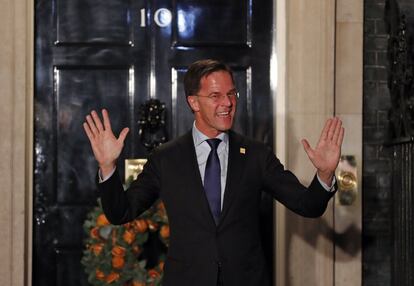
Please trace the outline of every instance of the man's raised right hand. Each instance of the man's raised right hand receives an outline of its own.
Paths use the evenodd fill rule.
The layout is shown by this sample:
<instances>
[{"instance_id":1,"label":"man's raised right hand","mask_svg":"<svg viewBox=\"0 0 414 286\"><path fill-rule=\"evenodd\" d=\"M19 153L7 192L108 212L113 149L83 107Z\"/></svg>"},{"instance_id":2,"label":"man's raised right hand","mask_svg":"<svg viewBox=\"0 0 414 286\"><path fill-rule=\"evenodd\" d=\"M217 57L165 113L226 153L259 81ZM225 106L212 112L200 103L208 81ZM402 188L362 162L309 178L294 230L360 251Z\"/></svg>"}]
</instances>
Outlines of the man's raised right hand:
<instances>
[{"instance_id":1,"label":"man's raised right hand","mask_svg":"<svg viewBox=\"0 0 414 286\"><path fill-rule=\"evenodd\" d=\"M124 128L121 132L118 138L116 138L112 131L109 116L107 110L102 109L103 124L96 111L92 110L91 114L86 115L86 120L83 124L84 129L89 139L96 161L97 159L102 176L105 177L113 171L116 165L116 161L120 154L123 148L125 139L129 131L129 128Z\"/></svg>"}]
</instances>

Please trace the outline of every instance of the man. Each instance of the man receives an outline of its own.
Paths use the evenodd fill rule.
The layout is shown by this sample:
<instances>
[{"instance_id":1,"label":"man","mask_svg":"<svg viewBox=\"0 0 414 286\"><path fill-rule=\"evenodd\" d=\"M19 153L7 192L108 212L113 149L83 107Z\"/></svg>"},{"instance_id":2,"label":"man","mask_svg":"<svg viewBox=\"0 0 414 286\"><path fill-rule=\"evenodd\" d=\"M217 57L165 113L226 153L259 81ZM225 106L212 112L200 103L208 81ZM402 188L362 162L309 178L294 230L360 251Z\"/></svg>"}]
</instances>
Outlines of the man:
<instances>
[{"instance_id":1,"label":"man","mask_svg":"<svg viewBox=\"0 0 414 286\"><path fill-rule=\"evenodd\" d=\"M126 192L123 192L121 181L115 167L117 160L129 129L123 129L117 139L112 132L108 112L103 110L103 125L95 110L88 116L84 127L99 165L100 179L98 186L105 214L112 223L121 224L132 220L152 205L159 196L164 202L170 222L170 245L164 271L163 285L232 286L247 285L269 285L259 231L259 204L262 191L266 191L294 212L307 217L317 217L323 214L329 200L335 193L334 172L338 164L344 131L338 118L327 120L316 148L312 149L306 140L302 141L305 150L317 170L317 174L308 188L304 187L291 172L286 171L270 149L262 143L254 141L231 131L237 103L238 94L234 84L232 72L226 65L214 60L202 60L191 64L184 79L186 98L195 118L192 130L181 137L164 144L150 155L143 171Z\"/></svg>"}]
</instances>

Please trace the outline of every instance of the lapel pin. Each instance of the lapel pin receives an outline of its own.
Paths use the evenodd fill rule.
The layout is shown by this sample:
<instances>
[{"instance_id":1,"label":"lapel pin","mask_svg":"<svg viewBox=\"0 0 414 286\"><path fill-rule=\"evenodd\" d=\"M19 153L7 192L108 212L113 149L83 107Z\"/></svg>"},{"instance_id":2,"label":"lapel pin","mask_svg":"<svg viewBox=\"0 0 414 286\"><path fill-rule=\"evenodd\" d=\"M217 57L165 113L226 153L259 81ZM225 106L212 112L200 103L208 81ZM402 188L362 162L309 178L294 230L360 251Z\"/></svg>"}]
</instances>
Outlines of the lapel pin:
<instances>
[{"instance_id":1,"label":"lapel pin","mask_svg":"<svg viewBox=\"0 0 414 286\"><path fill-rule=\"evenodd\" d=\"M246 149L241 147L240 150L240 154L245 154L246 153Z\"/></svg>"}]
</instances>

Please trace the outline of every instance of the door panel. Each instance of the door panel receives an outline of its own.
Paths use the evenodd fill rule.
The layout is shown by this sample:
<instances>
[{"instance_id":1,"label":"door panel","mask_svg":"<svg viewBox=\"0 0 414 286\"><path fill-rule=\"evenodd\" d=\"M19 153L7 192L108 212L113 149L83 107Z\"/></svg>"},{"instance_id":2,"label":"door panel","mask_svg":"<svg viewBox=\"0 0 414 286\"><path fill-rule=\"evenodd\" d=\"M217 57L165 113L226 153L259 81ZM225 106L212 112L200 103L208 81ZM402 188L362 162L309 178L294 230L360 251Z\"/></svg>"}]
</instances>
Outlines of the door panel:
<instances>
[{"instance_id":1,"label":"door panel","mask_svg":"<svg viewBox=\"0 0 414 286\"><path fill-rule=\"evenodd\" d=\"M130 45L131 41L133 25L130 25L131 7L130 1L115 0L107 1L85 0L74 0L70 1L56 0L56 26L57 30L56 39L56 43L63 44L107 44Z\"/></svg>"},{"instance_id":2,"label":"door panel","mask_svg":"<svg viewBox=\"0 0 414 286\"><path fill-rule=\"evenodd\" d=\"M173 27L173 40L174 46L216 46L235 45L242 46L251 43L250 37L251 33L250 27L251 19L251 5L250 1L230 0L228 1L214 0L212 1L177 1L173 8L176 16Z\"/></svg>"},{"instance_id":3,"label":"door panel","mask_svg":"<svg viewBox=\"0 0 414 286\"><path fill-rule=\"evenodd\" d=\"M123 127L129 127L130 131L118 165L122 177L124 170L123 161L127 158L144 158L148 153L139 140L137 121L140 106L152 97L166 103L168 139L173 139L189 130L194 120L185 99L182 82L187 66L194 61L203 58L215 58L227 62L234 70L235 80L240 96L234 129L273 146L272 107L269 79L269 63L271 42L272 4L249 1L206 1L178 1L156 0L152 1L54 0L40 0L36 2L35 91L34 235L33 280L34 286L88 285L80 262L84 236L82 226L87 213L96 203L96 192L94 183L97 166L82 126L86 113L106 107L111 115L112 127L117 135ZM265 220L266 237L272 237L271 221ZM270 262L272 251L271 240L266 246Z\"/></svg>"},{"instance_id":4,"label":"door panel","mask_svg":"<svg viewBox=\"0 0 414 286\"><path fill-rule=\"evenodd\" d=\"M96 168L96 162L91 156L91 150L87 137L83 134L82 125L86 115L91 109L99 107L108 107L110 114L118 114L110 121L115 132L119 133L121 127L130 125L128 112L130 103L129 98L131 93L129 89L130 71L127 67L116 69L109 67L77 67L71 66L70 70L60 66L55 68L55 92L56 100L54 110L56 117L55 127L56 131L56 166L57 170L56 181L57 203L64 204L72 204L93 201L94 195L90 190L94 183ZM128 152L128 145L125 152Z\"/></svg>"}]
</instances>

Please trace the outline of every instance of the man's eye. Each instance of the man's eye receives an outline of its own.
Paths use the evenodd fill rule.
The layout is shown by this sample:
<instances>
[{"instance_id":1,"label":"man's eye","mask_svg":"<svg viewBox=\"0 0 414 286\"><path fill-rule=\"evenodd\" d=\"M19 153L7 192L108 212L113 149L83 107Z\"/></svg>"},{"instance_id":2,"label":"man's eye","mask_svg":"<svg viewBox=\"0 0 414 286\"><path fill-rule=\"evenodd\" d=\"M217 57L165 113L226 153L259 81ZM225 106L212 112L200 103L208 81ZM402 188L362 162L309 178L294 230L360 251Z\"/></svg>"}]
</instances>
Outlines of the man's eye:
<instances>
[{"instance_id":1,"label":"man's eye","mask_svg":"<svg viewBox=\"0 0 414 286\"><path fill-rule=\"evenodd\" d=\"M216 94L212 94L211 96L210 94L210 98L214 100L216 100L220 97Z\"/></svg>"}]
</instances>

